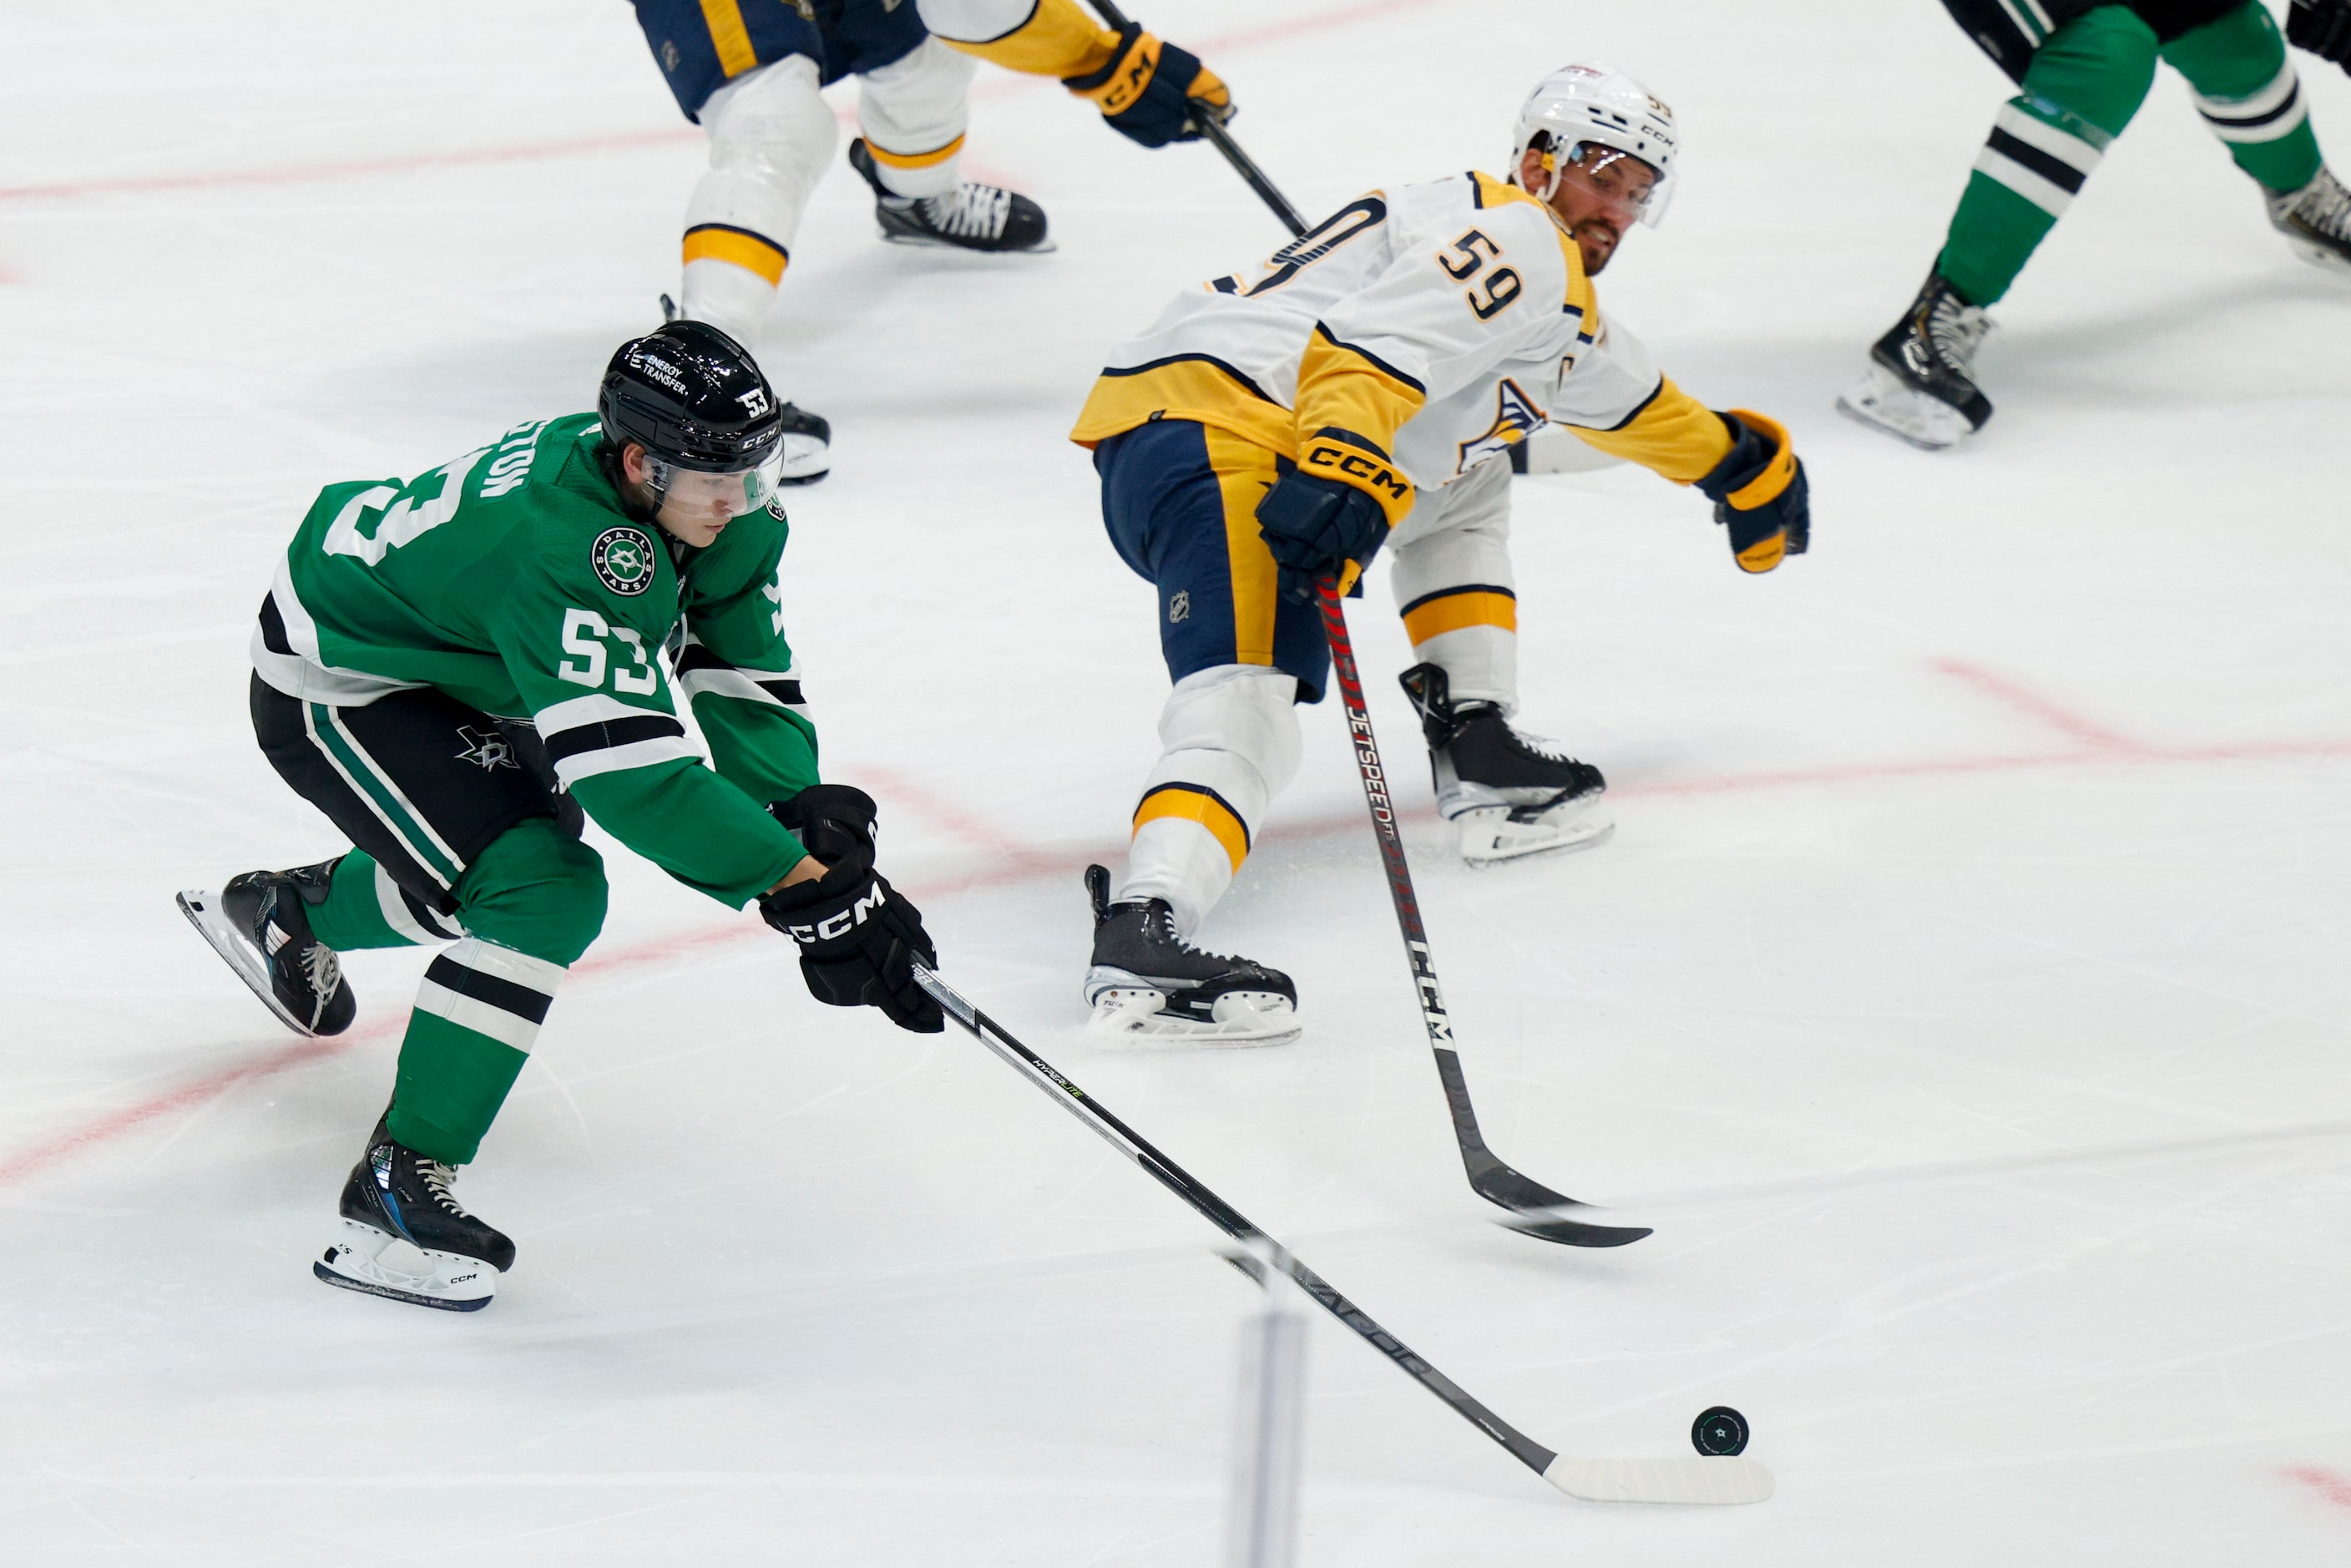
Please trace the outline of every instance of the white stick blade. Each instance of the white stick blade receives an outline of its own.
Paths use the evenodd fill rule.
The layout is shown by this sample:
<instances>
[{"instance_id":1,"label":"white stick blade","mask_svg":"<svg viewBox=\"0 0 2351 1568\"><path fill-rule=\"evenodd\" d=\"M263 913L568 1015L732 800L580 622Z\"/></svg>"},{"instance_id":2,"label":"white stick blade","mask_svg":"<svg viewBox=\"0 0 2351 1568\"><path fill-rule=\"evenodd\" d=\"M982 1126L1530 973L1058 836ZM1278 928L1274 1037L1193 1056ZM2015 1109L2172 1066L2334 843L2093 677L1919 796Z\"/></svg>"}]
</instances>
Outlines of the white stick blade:
<instances>
[{"instance_id":1,"label":"white stick blade","mask_svg":"<svg viewBox=\"0 0 2351 1568\"><path fill-rule=\"evenodd\" d=\"M1593 1502L1625 1502L1707 1506L1758 1503L1771 1497L1775 1486L1771 1473L1759 1462L1741 1458L1594 1458L1557 1456L1543 1472L1543 1479L1573 1496Z\"/></svg>"}]
</instances>

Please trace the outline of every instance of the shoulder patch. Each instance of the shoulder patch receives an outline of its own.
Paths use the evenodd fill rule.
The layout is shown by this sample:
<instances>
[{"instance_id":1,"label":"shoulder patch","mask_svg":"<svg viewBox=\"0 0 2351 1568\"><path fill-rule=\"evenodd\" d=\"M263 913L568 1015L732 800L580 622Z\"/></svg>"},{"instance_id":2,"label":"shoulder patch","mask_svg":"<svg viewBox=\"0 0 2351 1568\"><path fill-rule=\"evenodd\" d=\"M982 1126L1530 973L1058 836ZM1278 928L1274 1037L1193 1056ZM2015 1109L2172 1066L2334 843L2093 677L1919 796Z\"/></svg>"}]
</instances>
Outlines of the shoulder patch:
<instances>
[{"instance_id":1,"label":"shoulder patch","mask_svg":"<svg viewBox=\"0 0 2351 1568\"><path fill-rule=\"evenodd\" d=\"M658 572L655 543L644 531L632 526L618 526L605 529L593 542L590 562L601 583L615 594L633 597L650 589Z\"/></svg>"}]
</instances>

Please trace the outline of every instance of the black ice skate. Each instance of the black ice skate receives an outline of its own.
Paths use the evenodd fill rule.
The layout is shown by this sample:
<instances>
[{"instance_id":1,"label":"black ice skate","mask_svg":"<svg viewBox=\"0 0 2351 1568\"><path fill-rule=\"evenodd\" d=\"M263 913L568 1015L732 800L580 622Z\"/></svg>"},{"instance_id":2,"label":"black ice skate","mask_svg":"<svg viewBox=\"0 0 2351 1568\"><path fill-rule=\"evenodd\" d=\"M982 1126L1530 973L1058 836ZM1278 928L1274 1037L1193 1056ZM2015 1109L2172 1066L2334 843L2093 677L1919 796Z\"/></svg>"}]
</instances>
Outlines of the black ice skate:
<instances>
[{"instance_id":1,"label":"black ice skate","mask_svg":"<svg viewBox=\"0 0 2351 1568\"><path fill-rule=\"evenodd\" d=\"M1404 672L1399 682L1422 716L1440 814L1458 829L1460 853L1473 866L1538 853L1590 847L1607 838L1614 824L1596 811L1606 785L1599 768L1569 757L1547 741L1517 732L1492 701L1452 701L1446 670L1427 662Z\"/></svg>"},{"instance_id":2,"label":"black ice skate","mask_svg":"<svg viewBox=\"0 0 2351 1568\"><path fill-rule=\"evenodd\" d=\"M782 434L779 449L782 457L777 483L783 486L805 486L822 480L829 472L830 423L825 418L789 402L782 404L779 413ZM671 296L665 293L658 297L664 322L674 322L681 319L681 310Z\"/></svg>"},{"instance_id":3,"label":"black ice skate","mask_svg":"<svg viewBox=\"0 0 2351 1568\"><path fill-rule=\"evenodd\" d=\"M393 1140L381 1121L340 1195L340 1234L312 1269L318 1279L338 1287L442 1310L475 1312L489 1303L498 1274L511 1268L516 1250L511 1239L463 1209L452 1192L457 1167L428 1159Z\"/></svg>"},{"instance_id":4,"label":"black ice skate","mask_svg":"<svg viewBox=\"0 0 2351 1568\"><path fill-rule=\"evenodd\" d=\"M2268 205L2272 225L2286 236L2293 250L2313 264L2340 275L2351 274L2351 193L2324 167L2311 183L2296 192L2270 193Z\"/></svg>"},{"instance_id":5,"label":"black ice skate","mask_svg":"<svg viewBox=\"0 0 2351 1568\"><path fill-rule=\"evenodd\" d=\"M326 901L334 861L280 872L258 871L235 877L219 894L193 889L176 895L178 906L198 931L280 1020L298 1033L311 1037L339 1034L350 1026L356 1012L355 997L341 975L339 956L314 938L307 915L307 906Z\"/></svg>"},{"instance_id":6,"label":"black ice skate","mask_svg":"<svg viewBox=\"0 0 2351 1568\"><path fill-rule=\"evenodd\" d=\"M1049 240L1047 220L1040 207L1028 197L994 186L965 181L946 195L914 198L896 195L882 182L878 168L863 139L852 140L848 154L849 162L866 181L876 195L876 216L884 238L894 242L937 245L981 252L1041 252L1053 248Z\"/></svg>"},{"instance_id":7,"label":"black ice skate","mask_svg":"<svg viewBox=\"0 0 2351 1568\"><path fill-rule=\"evenodd\" d=\"M1287 975L1247 960L1213 955L1193 946L1177 935L1170 907L1164 899L1111 903L1109 872L1092 864L1084 878L1096 922L1092 960L1084 983L1085 1000L1094 1009L1092 1030L1101 1035L1171 1037L1216 1046L1283 1043L1298 1036L1295 987Z\"/></svg>"},{"instance_id":8,"label":"black ice skate","mask_svg":"<svg viewBox=\"0 0 2351 1568\"><path fill-rule=\"evenodd\" d=\"M1972 380L1972 362L1978 348L1993 325L1981 309L1965 303L1938 272L1932 271L1906 316L1872 347L1870 372L1838 399L1837 408L1851 418L1927 450L1947 449L1982 427L1991 415L1993 407Z\"/></svg>"}]
</instances>

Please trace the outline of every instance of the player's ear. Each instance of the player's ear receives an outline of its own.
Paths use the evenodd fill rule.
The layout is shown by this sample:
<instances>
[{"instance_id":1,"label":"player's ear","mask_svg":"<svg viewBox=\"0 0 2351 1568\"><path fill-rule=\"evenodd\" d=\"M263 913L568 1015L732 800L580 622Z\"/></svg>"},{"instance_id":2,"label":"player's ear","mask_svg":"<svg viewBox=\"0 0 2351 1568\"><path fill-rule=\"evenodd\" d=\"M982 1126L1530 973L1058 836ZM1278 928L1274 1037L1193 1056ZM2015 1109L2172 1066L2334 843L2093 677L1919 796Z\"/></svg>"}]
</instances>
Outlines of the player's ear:
<instances>
[{"instance_id":1,"label":"player's ear","mask_svg":"<svg viewBox=\"0 0 2351 1568\"><path fill-rule=\"evenodd\" d=\"M632 484L642 484L647 479L646 455L647 450L641 443L628 442L623 444L622 452L622 465L623 474Z\"/></svg>"}]
</instances>

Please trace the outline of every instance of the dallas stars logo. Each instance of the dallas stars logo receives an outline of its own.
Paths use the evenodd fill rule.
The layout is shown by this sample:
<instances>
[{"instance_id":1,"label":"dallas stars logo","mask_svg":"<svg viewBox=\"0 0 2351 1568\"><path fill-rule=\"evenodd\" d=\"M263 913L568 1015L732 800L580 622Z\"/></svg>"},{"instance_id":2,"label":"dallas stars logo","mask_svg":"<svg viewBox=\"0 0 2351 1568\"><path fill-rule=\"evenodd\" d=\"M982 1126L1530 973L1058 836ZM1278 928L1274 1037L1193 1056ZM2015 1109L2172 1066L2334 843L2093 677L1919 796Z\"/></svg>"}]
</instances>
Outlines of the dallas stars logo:
<instances>
[{"instance_id":1,"label":"dallas stars logo","mask_svg":"<svg viewBox=\"0 0 2351 1568\"><path fill-rule=\"evenodd\" d=\"M469 727L461 727L456 733L467 748L456 756L458 760L474 763L486 771L494 771L499 768L520 768L510 742L503 734L494 730L486 736Z\"/></svg>"},{"instance_id":2,"label":"dallas stars logo","mask_svg":"<svg viewBox=\"0 0 2351 1568\"><path fill-rule=\"evenodd\" d=\"M652 586L656 575L655 546L650 536L633 527L613 527L598 535L591 548L591 565L601 581L612 592L624 596L641 595Z\"/></svg>"}]
</instances>

